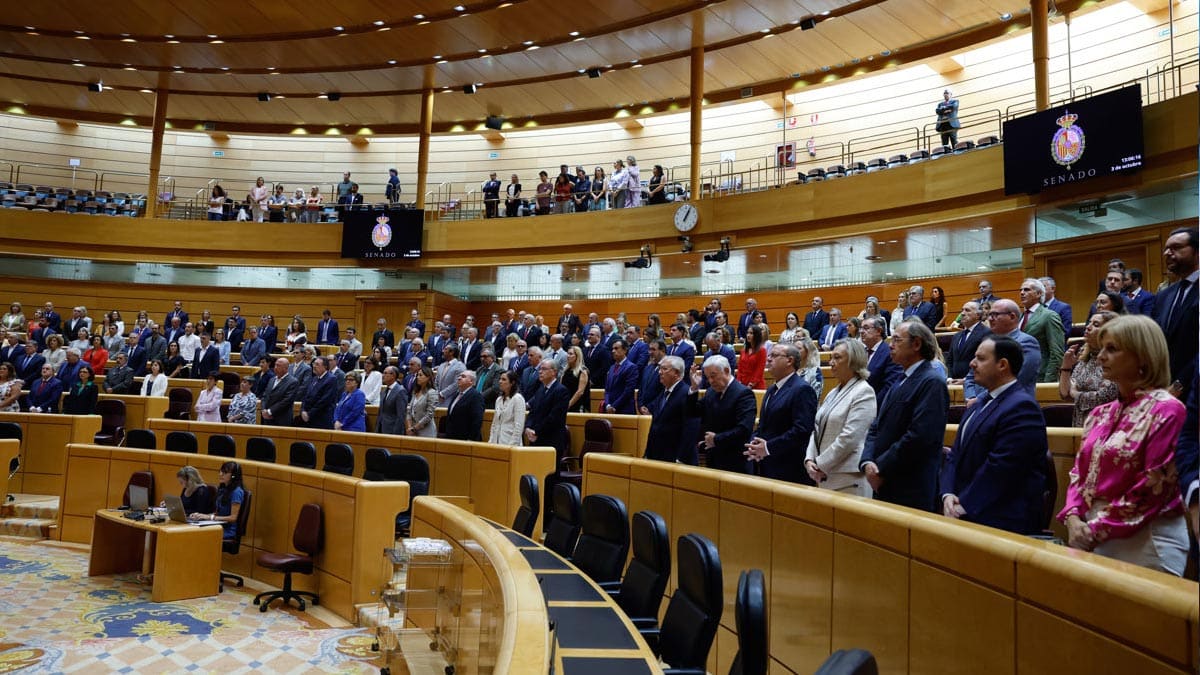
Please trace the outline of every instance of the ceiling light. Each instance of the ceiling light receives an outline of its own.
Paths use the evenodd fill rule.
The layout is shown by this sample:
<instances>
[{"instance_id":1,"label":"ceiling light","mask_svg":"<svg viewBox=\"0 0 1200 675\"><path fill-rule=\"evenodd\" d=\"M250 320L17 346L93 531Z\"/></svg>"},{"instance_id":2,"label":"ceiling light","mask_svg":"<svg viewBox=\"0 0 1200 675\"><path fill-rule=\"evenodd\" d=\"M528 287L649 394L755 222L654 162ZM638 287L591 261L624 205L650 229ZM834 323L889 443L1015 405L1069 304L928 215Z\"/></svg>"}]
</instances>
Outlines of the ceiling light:
<instances>
[{"instance_id":1,"label":"ceiling light","mask_svg":"<svg viewBox=\"0 0 1200 675\"><path fill-rule=\"evenodd\" d=\"M415 14L412 18L419 20L424 20L425 18L426 17L422 14Z\"/></svg>"},{"instance_id":2,"label":"ceiling light","mask_svg":"<svg viewBox=\"0 0 1200 675\"><path fill-rule=\"evenodd\" d=\"M398 62L394 59L392 59L387 62L390 65L394 65Z\"/></svg>"},{"instance_id":3,"label":"ceiling light","mask_svg":"<svg viewBox=\"0 0 1200 675\"><path fill-rule=\"evenodd\" d=\"M155 92L149 89L141 89L139 91L142 93L150 94Z\"/></svg>"},{"instance_id":4,"label":"ceiling light","mask_svg":"<svg viewBox=\"0 0 1200 675\"><path fill-rule=\"evenodd\" d=\"M530 40L527 40L522 43L526 46L528 46L534 44L534 42Z\"/></svg>"},{"instance_id":5,"label":"ceiling light","mask_svg":"<svg viewBox=\"0 0 1200 675\"><path fill-rule=\"evenodd\" d=\"M29 31L35 31L36 29L36 27L32 26L25 26L24 28Z\"/></svg>"},{"instance_id":6,"label":"ceiling light","mask_svg":"<svg viewBox=\"0 0 1200 675\"><path fill-rule=\"evenodd\" d=\"M824 16L828 16L830 15L830 11L828 10L821 12L821 15Z\"/></svg>"},{"instance_id":7,"label":"ceiling light","mask_svg":"<svg viewBox=\"0 0 1200 675\"><path fill-rule=\"evenodd\" d=\"M637 63L633 65L632 64L632 68L639 68L643 67L643 64Z\"/></svg>"},{"instance_id":8,"label":"ceiling light","mask_svg":"<svg viewBox=\"0 0 1200 675\"><path fill-rule=\"evenodd\" d=\"M86 40L90 40L90 37L85 35L78 35L77 34L76 39Z\"/></svg>"},{"instance_id":9,"label":"ceiling light","mask_svg":"<svg viewBox=\"0 0 1200 675\"><path fill-rule=\"evenodd\" d=\"M180 42L181 41L172 39L167 41L168 44L180 44Z\"/></svg>"},{"instance_id":10,"label":"ceiling light","mask_svg":"<svg viewBox=\"0 0 1200 675\"><path fill-rule=\"evenodd\" d=\"M418 25L425 25L431 23L428 21L429 20L419 21Z\"/></svg>"},{"instance_id":11,"label":"ceiling light","mask_svg":"<svg viewBox=\"0 0 1200 675\"><path fill-rule=\"evenodd\" d=\"M764 34L768 34L771 32L771 28L765 28L760 30L760 33Z\"/></svg>"},{"instance_id":12,"label":"ceiling light","mask_svg":"<svg viewBox=\"0 0 1200 675\"><path fill-rule=\"evenodd\" d=\"M131 66L127 66L123 68L123 70L128 71L132 71L136 72L136 68Z\"/></svg>"},{"instance_id":13,"label":"ceiling light","mask_svg":"<svg viewBox=\"0 0 1200 675\"><path fill-rule=\"evenodd\" d=\"M221 70L224 71L228 71L231 69L228 67L221 67Z\"/></svg>"},{"instance_id":14,"label":"ceiling light","mask_svg":"<svg viewBox=\"0 0 1200 675\"><path fill-rule=\"evenodd\" d=\"M465 6L461 5L457 5L452 8L456 11L461 12L465 11Z\"/></svg>"},{"instance_id":15,"label":"ceiling light","mask_svg":"<svg viewBox=\"0 0 1200 675\"><path fill-rule=\"evenodd\" d=\"M1008 21L1012 19L1012 14L1007 12L1000 14L1000 16L1001 20L1006 21Z\"/></svg>"},{"instance_id":16,"label":"ceiling light","mask_svg":"<svg viewBox=\"0 0 1200 675\"><path fill-rule=\"evenodd\" d=\"M174 39L175 37L175 36L171 34L166 34L168 35L164 35L164 38L169 39Z\"/></svg>"},{"instance_id":17,"label":"ceiling light","mask_svg":"<svg viewBox=\"0 0 1200 675\"><path fill-rule=\"evenodd\" d=\"M387 26L385 26L378 29L377 32L386 32L391 30L391 28Z\"/></svg>"},{"instance_id":18,"label":"ceiling light","mask_svg":"<svg viewBox=\"0 0 1200 675\"><path fill-rule=\"evenodd\" d=\"M209 34L205 37L207 37L210 39L215 39L219 37L218 35L214 34Z\"/></svg>"},{"instance_id":19,"label":"ceiling light","mask_svg":"<svg viewBox=\"0 0 1200 675\"><path fill-rule=\"evenodd\" d=\"M81 67L85 67L85 64L77 61L72 63L73 66Z\"/></svg>"},{"instance_id":20,"label":"ceiling light","mask_svg":"<svg viewBox=\"0 0 1200 675\"><path fill-rule=\"evenodd\" d=\"M121 42L130 43L136 43L137 41L136 39L127 37L127 38L122 39Z\"/></svg>"},{"instance_id":21,"label":"ceiling light","mask_svg":"<svg viewBox=\"0 0 1200 675\"><path fill-rule=\"evenodd\" d=\"M540 49L540 46L536 45L532 45L532 46L527 47L526 51L531 51Z\"/></svg>"},{"instance_id":22,"label":"ceiling light","mask_svg":"<svg viewBox=\"0 0 1200 675\"><path fill-rule=\"evenodd\" d=\"M273 71L277 68L273 67L267 67L266 70L269 71Z\"/></svg>"},{"instance_id":23,"label":"ceiling light","mask_svg":"<svg viewBox=\"0 0 1200 675\"><path fill-rule=\"evenodd\" d=\"M339 31L339 32L344 30L344 27L342 26L334 26L332 29L335 31Z\"/></svg>"},{"instance_id":24,"label":"ceiling light","mask_svg":"<svg viewBox=\"0 0 1200 675\"><path fill-rule=\"evenodd\" d=\"M444 59L442 60L437 61L437 64L444 64L448 63L448 61Z\"/></svg>"},{"instance_id":25,"label":"ceiling light","mask_svg":"<svg viewBox=\"0 0 1200 675\"><path fill-rule=\"evenodd\" d=\"M440 60L444 57L441 55L435 55L432 57L435 61Z\"/></svg>"},{"instance_id":26,"label":"ceiling light","mask_svg":"<svg viewBox=\"0 0 1200 675\"><path fill-rule=\"evenodd\" d=\"M213 39L215 40L210 40L210 42L208 43L215 45L224 44L224 41L219 39Z\"/></svg>"},{"instance_id":27,"label":"ceiling light","mask_svg":"<svg viewBox=\"0 0 1200 675\"><path fill-rule=\"evenodd\" d=\"M488 52L486 48L481 48L477 50L480 54Z\"/></svg>"},{"instance_id":28,"label":"ceiling light","mask_svg":"<svg viewBox=\"0 0 1200 675\"><path fill-rule=\"evenodd\" d=\"M381 26L385 25L385 21L381 20L377 20L373 22L373 25L377 26Z\"/></svg>"},{"instance_id":29,"label":"ceiling light","mask_svg":"<svg viewBox=\"0 0 1200 675\"><path fill-rule=\"evenodd\" d=\"M286 98L286 96L281 94L280 95L276 95L275 98L282 99Z\"/></svg>"},{"instance_id":30,"label":"ceiling light","mask_svg":"<svg viewBox=\"0 0 1200 675\"><path fill-rule=\"evenodd\" d=\"M580 35L579 31L571 31L568 36L575 37L576 37Z\"/></svg>"}]
</instances>

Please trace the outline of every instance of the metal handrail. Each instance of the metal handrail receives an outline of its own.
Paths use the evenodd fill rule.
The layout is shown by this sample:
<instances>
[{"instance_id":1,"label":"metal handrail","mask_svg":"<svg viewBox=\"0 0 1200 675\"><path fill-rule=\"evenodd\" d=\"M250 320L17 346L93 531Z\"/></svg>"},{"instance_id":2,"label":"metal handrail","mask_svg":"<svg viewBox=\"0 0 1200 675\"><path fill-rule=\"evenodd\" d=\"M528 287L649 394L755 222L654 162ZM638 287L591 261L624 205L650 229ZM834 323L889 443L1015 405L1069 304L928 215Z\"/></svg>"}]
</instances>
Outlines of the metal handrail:
<instances>
[{"instance_id":1,"label":"metal handrail","mask_svg":"<svg viewBox=\"0 0 1200 675\"><path fill-rule=\"evenodd\" d=\"M13 179L15 167L14 163L4 161L0 161L0 164L7 165L9 168L9 173L8 182L14 182Z\"/></svg>"},{"instance_id":2,"label":"metal handrail","mask_svg":"<svg viewBox=\"0 0 1200 675\"><path fill-rule=\"evenodd\" d=\"M856 161L855 152L876 152L884 149L898 147L901 142L906 142L910 137L913 142L910 147L920 147L921 141L921 129L917 127L909 127L865 137L853 139L847 142L847 159L851 162ZM893 138L904 139L904 141L898 140L894 142L871 146L857 150L853 149L855 142L863 142L881 140L887 138Z\"/></svg>"},{"instance_id":3,"label":"metal handrail","mask_svg":"<svg viewBox=\"0 0 1200 675\"><path fill-rule=\"evenodd\" d=\"M128 176L149 178L149 173L143 172L137 172L115 171L110 170L100 173L97 190L104 190L104 178L109 175L120 176Z\"/></svg>"},{"instance_id":4,"label":"metal handrail","mask_svg":"<svg viewBox=\"0 0 1200 675\"><path fill-rule=\"evenodd\" d=\"M69 169L72 171L72 184L73 184L77 173L89 173L93 175L93 190L98 190L99 178L99 172L91 169L84 169L77 167L64 167L57 165L38 163L23 162L15 164L15 173L11 182L16 183L21 182L20 177L21 169L26 167L31 168L37 168L52 169L58 171Z\"/></svg>"}]
</instances>

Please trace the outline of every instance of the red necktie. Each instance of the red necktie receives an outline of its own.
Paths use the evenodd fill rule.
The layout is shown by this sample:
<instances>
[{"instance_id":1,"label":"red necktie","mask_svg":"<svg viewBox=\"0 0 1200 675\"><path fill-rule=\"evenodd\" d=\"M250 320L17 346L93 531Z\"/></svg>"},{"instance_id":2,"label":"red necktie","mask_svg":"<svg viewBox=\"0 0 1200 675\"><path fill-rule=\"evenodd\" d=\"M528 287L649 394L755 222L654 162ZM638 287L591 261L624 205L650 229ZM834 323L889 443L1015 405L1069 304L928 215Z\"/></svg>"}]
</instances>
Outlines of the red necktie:
<instances>
[{"instance_id":1,"label":"red necktie","mask_svg":"<svg viewBox=\"0 0 1200 675\"><path fill-rule=\"evenodd\" d=\"M1020 330L1024 331L1025 327L1031 314L1030 310L1026 310L1023 315L1019 327Z\"/></svg>"}]
</instances>

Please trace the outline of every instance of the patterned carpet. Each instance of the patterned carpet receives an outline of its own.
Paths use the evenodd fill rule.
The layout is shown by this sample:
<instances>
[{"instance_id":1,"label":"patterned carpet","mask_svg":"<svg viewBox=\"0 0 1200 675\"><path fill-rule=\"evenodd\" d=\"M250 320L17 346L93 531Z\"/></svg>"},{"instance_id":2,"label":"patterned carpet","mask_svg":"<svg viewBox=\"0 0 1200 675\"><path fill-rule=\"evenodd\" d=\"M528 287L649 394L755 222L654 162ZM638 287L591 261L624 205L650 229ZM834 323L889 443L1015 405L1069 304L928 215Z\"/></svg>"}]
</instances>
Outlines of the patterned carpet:
<instances>
[{"instance_id":1,"label":"patterned carpet","mask_svg":"<svg viewBox=\"0 0 1200 675\"><path fill-rule=\"evenodd\" d=\"M331 626L310 612L275 609L262 613L250 602L255 590L230 588L218 596L171 603L150 603L150 588L131 574L91 578L86 576L88 550L47 542L0 537L0 617L0 673L237 673L260 672L283 673L378 673L371 646L373 639L365 629Z\"/></svg>"}]
</instances>

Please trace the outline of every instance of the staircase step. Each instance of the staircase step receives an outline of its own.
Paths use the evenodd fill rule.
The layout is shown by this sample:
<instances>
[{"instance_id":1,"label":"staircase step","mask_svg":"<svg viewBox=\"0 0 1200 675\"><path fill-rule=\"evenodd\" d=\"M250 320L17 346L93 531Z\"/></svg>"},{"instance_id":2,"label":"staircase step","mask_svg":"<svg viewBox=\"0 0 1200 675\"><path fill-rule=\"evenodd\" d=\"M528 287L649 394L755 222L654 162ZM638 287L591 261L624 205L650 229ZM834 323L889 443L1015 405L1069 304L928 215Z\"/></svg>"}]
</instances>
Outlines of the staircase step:
<instances>
[{"instance_id":1,"label":"staircase step","mask_svg":"<svg viewBox=\"0 0 1200 675\"><path fill-rule=\"evenodd\" d=\"M6 518L0 520L0 535L14 536L35 539L46 539L50 537L50 532L58 526L55 520L32 518Z\"/></svg>"},{"instance_id":2,"label":"staircase step","mask_svg":"<svg viewBox=\"0 0 1200 675\"><path fill-rule=\"evenodd\" d=\"M9 518L42 519L57 520L59 508L59 497L51 495L15 494L13 501L8 501L0 506L0 518Z\"/></svg>"}]
</instances>

